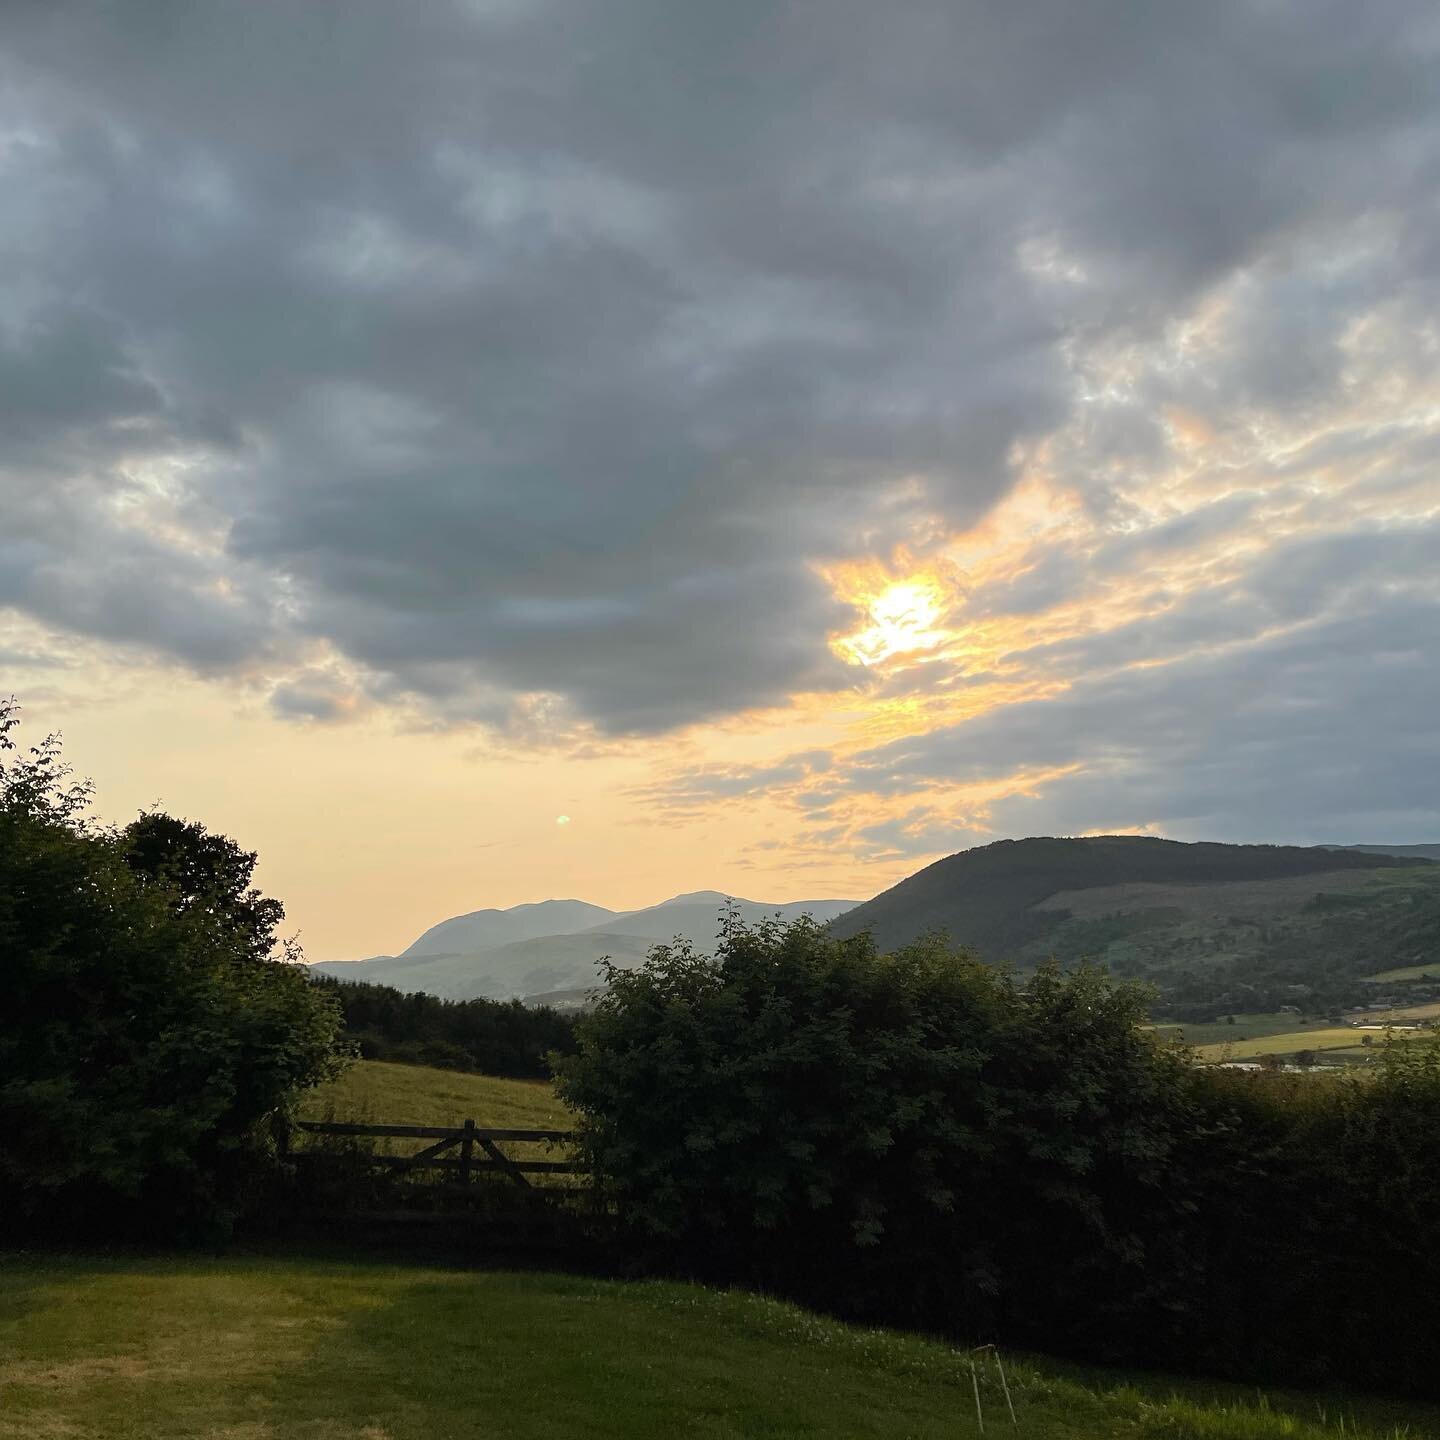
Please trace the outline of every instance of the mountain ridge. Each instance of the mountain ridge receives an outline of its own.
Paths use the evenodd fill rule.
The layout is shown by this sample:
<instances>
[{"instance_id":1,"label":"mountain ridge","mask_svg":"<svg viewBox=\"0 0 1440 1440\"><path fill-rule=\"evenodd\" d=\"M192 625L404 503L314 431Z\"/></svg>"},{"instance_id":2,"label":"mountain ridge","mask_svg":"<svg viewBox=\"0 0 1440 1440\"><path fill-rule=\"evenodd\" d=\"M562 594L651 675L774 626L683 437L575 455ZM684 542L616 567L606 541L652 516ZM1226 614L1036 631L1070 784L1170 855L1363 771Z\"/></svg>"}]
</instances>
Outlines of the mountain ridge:
<instances>
[{"instance_id":1,"label":"mountain ridge","mask_svg":"<svg viewBox=\"0 0 1440 1440\"><path fill-rule=\"evenodd\" d=\"M402 956L461 953L491 948L547 934L570 934L604 923L618 913L590 902L573 899L549 899L539 902L530 902L503 909L487 908L447 918L428 928L403 952Z\"/></svg>"},{"instance_id":2,"label":"mountain ridge","mask_svg":"<svg viewBox=\"0 0 1440 1440\"><path fill-rule=\"evenodd\" d=\"M684 892L652 906L622 913L576 900L536 902L507 911L480 910L436 923L399 956L375 956L365 960L315 962L312 971L338 979L381 983L451 999L520 997L537 992L574 990L595 984L598 962L604 957L625 968L638 964L655 944L681 937L706 954L712 949L725 908L732 905L749 922L776 916L787 921L808 912L822 925L859 902L831 899L761 903L711 890ZM520 935L502 943L483 943L483 937L523 932L551 917L570 920L587 918L587 912L605 917L593 926ZM474 935L482 937L481 944L466 944Z\"/></svg>"}]
</instances>

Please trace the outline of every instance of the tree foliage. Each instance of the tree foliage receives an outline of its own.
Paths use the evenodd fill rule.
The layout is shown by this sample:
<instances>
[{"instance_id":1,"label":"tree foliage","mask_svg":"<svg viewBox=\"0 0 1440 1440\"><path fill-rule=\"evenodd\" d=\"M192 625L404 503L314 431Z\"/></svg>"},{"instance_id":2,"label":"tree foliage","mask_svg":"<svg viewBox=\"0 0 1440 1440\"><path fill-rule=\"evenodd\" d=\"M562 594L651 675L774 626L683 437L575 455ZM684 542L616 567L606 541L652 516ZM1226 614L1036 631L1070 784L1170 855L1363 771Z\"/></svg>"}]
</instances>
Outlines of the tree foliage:
<instances>
[{"instance_id":1,"label":"tree foliage","mask_svg":"<svg viewBox=\"0 0 1440 1440\"><path fill-rule=\"evenodd\" d=\"M121 836L125 861L145 884L163 886L169 902L181 911L202 910L241 942L250 960L269 959L278 947L277 930L285 912L281 901L264 896L251 882L258 857L225 836L210 832L201 824L154 811L143 813L123 829Z\"/></svg>"},{"instance_id":2,"label":"tree foliage","mask_svg":"<svg viewBox=\"0 0 1440 1440\"><path fill-rule=\"evenodd\" d=\"M155 815L118 834L88 819L89 786L73 782L54 736L25 752L15 742L16 706L0 704L0 1135L0 1210L21 1224L114 1229L222 1225L237 1209L258 1122L285 1106L297 1090L335 1072L339 1018L330 999L310 986L298 967L267 957L279 908L248 889L250 857L222 837ZM148 842L167 834L172 843L160 864Z\"/></svg>"}]
</instances>

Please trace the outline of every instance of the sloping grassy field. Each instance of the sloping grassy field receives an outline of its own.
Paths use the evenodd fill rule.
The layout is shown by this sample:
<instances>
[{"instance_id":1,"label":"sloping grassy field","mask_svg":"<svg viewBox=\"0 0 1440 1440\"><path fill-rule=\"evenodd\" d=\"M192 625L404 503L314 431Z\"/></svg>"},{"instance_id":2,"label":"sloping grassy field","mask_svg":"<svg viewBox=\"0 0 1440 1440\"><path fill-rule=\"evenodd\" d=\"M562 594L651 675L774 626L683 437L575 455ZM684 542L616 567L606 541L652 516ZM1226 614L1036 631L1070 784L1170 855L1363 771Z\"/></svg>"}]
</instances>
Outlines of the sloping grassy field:
<instances>
[{"instance_id":1,"label":"sloping grassy field","mask_svg":"<svg viewBox=\"0 0 1440 1440\"><path fill-rule=\"evenodd\" d=\"M461 1125L468 1117L484 1128L569 1129L573 1120L548 1082L507 1079L419 1066L360 1060L335 1081L312 1090L302 1108L302 1117L365 1123L432 1125Z\"/></svg>"},{"instance_id":2,"label":"sloping grassy field","mask_svg":"<svg viewBox=\"0 0 1440 1440\"><path fill-rule=\"evenodd\" d=\"M5 1440L529 1440L673 1440L677 1437L803 1437L938 1440L979 1435L968 1359L939 1343L840 1325L774 1301L688 1286L267 1257L63 1260L0 1256L0 1436ZM1440 1412L1367 1403L1324 1402L1184 1385L1184 1399L1165 1383L1011 1361L1006 1368L1019 1425L1013 1426L993 1367L979 1370L985 1433L1052 1440L1357 1440L1440 1434Z\"/></svg>"}]
</instances>

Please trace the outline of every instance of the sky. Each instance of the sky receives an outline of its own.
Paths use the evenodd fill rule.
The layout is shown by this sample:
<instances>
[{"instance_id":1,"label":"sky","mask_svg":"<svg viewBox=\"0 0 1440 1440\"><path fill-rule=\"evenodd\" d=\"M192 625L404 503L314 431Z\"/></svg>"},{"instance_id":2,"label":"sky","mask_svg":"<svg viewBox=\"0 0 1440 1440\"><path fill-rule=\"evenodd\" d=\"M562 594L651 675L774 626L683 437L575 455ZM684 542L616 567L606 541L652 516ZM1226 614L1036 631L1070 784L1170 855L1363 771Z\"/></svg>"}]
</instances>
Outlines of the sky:
<instances>
[{"instance_id":1,"label":"sky","mask_svg":"<svg viewBox=\"0 0 1440 1440\"><path fill-rule=\"evenodd\" d=\"M57 728L110 820L158 803L245 842L314 960L392 952L446 914L566 895L625 909L703 887L765 900L869 896L939 856L1004 837L1125 831L1233 841L1437 841L1440 815L1440 10L1419 0L1256 0L1161 6L1129 0L840 0L692 5L643 0L46 3L15 0L0 40L0 692L20 697L30 738Z\"/></svg>"}]
</instances>

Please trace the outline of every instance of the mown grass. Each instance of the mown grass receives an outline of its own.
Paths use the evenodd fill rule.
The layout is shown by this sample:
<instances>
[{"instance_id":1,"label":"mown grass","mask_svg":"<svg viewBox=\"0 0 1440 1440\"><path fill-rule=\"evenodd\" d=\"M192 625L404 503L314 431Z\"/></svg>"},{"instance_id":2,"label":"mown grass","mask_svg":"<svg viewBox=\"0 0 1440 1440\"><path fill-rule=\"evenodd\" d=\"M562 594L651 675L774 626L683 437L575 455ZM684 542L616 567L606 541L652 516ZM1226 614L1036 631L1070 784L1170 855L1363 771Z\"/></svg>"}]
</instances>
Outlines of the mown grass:
<instances>
[{"instance_id":1,"label":"mown grass","mask_svg":"<svg viewBox=\"0 0 1440 1440\"><path fill-rule=\"evenodd\" d=\"M771 1300L677 1284L418 1268L317 1259L243 1256L218 1259L0 1258L0 1436L7 1440L193 1440L418 1440L723 1437L888 1437L961 1437L978 1435L969 1359L941 1343L845 1326ZM1440 1411L1250 1393L1049 1366L1010 1357L1006 1368L1019 1426L1013 1428L993 1365L978 1368L986 1433L1046 1440L1281 1440L1434 1435Z\"/></svg>"},{"instance_id":2,"label":"mown grass","mask_svg":"<svg viewBox=\"0 0 1440 1440\"><path fill-rule=\"evenodd\" d=\"M302 1106L302 1118L374 1123L457 1126L469 1118L484 1128L569 1129L574 1120L548 1082L510 1079L379 1061L358 1061L337 1080L312 1090Z\"/></svg>"}]
</instances>

